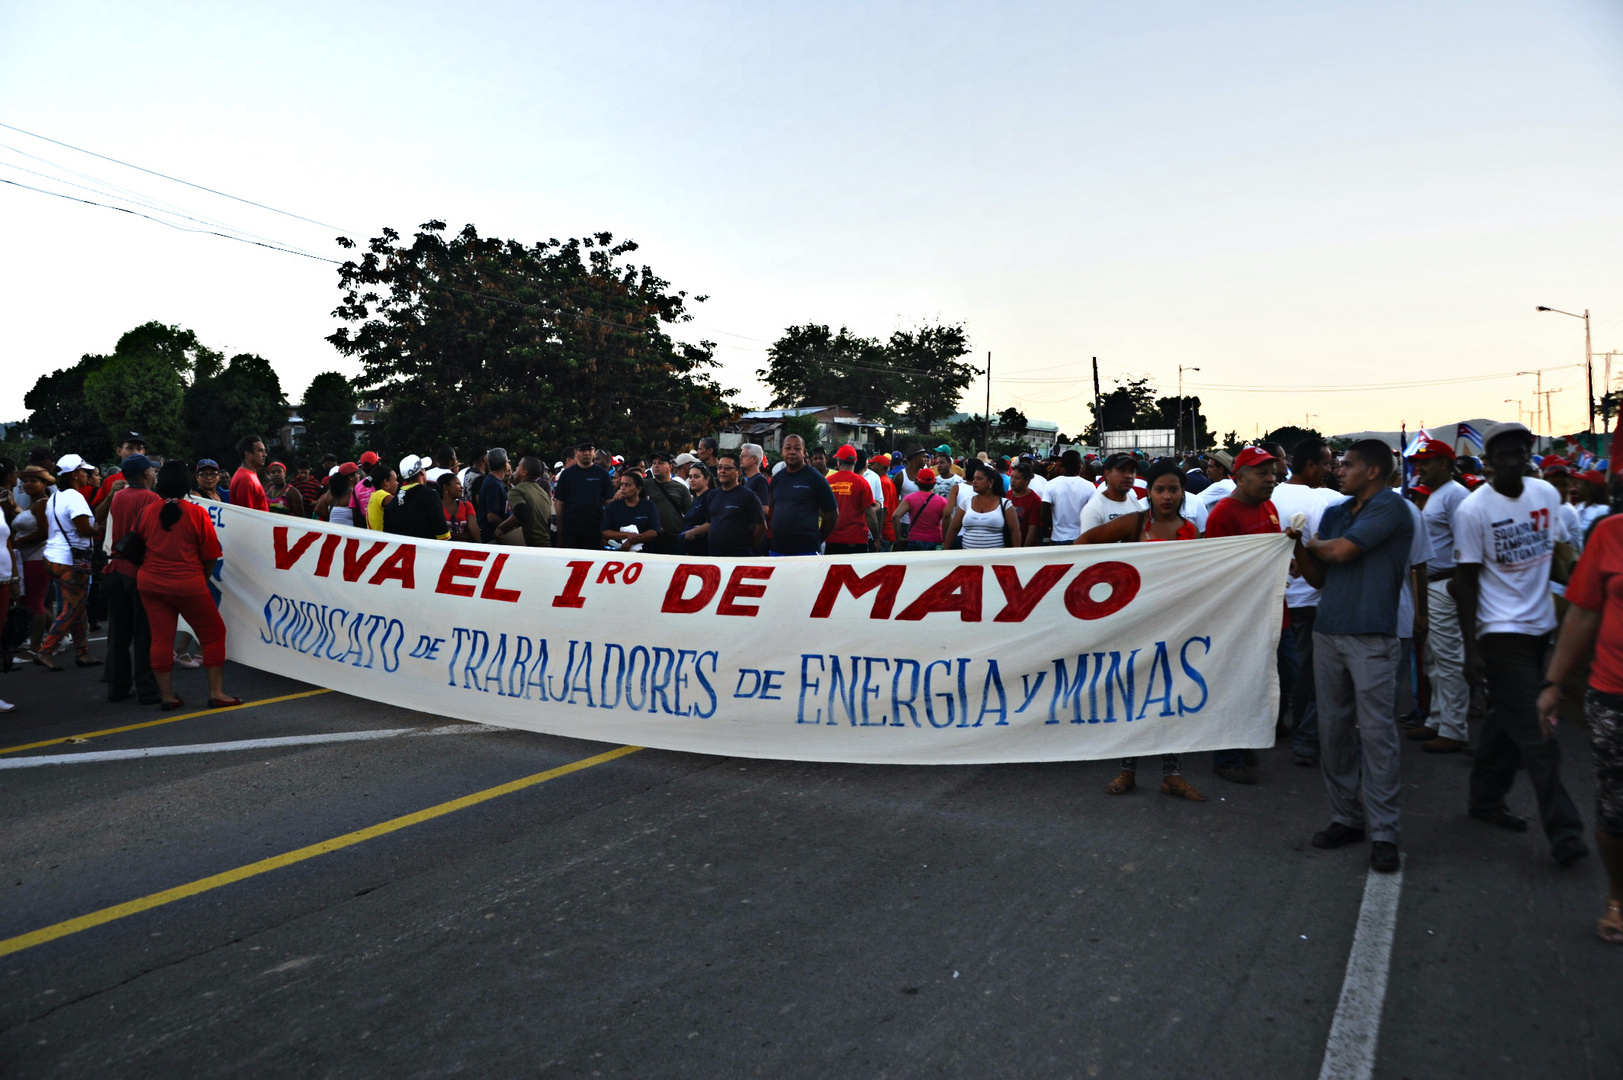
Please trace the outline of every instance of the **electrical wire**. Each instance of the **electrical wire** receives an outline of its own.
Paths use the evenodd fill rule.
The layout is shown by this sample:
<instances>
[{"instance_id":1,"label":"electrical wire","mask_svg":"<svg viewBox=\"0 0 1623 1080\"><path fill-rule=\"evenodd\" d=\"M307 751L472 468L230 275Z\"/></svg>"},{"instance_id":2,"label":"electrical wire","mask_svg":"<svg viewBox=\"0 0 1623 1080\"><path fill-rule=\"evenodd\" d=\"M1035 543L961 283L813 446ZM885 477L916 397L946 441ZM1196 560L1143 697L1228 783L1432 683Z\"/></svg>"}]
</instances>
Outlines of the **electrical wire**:
<instances>
[{"instance_id":1,"label":"electrical wire","mask_svg":"<svg viewBox=\"0 0 1623 1080\"><path fill-rule=\"evenodd\" d=\"M1 183L68 200L109 209L154 221L179 231L212 235L261 247L297 255L318 261L339 265L338 261L271 243L257 241L205 228L190 228L124 207L115 206L44 189L0 177Z\"/></svg>"},{"instance_id":2,"label":"electrical wire","mask_svg":"<svg viewBox=\"0 0 1623 1080\"><path fill-rule=\"evenodd\" d=\"M347 233L351 231L310 218L188 181L79 147L8 124L0 122L1 127L56 145L187 186L288 217L303 221L342 233Z\"/></svg>"}]
</instances>

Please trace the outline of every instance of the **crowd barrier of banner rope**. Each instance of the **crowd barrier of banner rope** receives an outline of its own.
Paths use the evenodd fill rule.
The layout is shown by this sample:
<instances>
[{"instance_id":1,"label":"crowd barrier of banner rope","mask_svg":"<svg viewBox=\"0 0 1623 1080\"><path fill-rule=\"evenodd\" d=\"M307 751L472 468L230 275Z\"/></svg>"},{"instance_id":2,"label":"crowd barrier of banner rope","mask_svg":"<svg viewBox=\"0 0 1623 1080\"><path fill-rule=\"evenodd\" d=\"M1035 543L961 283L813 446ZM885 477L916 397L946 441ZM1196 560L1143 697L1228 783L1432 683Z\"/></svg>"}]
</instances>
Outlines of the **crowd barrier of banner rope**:
<instances>
[{"instance_id":1,"label":"crowd barrier of banner rope","mask_svg":"<svg viewBox=\"0 0 1623 1080\"><path fill-rule=\"evenodd\" d=\"M717 755L843 762L928 764L1048 761L1271 745L1278 698L1276 656L1290 543L1281 535L1165 543L745 560L485 546L420 540L209 503L226 554L216 575L231 660L346 693L448 717L578 738Z\"/></svg>"}]
</instances>

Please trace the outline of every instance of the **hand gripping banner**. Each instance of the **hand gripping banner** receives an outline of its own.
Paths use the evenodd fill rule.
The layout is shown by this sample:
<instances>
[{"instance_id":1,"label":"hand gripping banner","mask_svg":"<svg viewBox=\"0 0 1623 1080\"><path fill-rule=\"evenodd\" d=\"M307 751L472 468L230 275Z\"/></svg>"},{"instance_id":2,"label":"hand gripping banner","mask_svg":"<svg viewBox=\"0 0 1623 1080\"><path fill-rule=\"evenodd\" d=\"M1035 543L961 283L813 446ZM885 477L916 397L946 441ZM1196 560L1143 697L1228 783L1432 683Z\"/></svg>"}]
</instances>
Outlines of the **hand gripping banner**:
<instances>
[{"instance_id":1,"label":"hand gripping banner","mask_svg":"<svg viewBox=\"0 0 1623 1080\"><path fill-rule=\"evenodd\" d=\"M498 547L418 540L209 503L225 554L218 576L230 659L350 694L456 718L579 738L718 755L847 762L931 764L1071 760L1272 744L1279 690L1275 660L1291 544L1282 536L1094 546L746 560Z\"/></svg>"}]
</instances>

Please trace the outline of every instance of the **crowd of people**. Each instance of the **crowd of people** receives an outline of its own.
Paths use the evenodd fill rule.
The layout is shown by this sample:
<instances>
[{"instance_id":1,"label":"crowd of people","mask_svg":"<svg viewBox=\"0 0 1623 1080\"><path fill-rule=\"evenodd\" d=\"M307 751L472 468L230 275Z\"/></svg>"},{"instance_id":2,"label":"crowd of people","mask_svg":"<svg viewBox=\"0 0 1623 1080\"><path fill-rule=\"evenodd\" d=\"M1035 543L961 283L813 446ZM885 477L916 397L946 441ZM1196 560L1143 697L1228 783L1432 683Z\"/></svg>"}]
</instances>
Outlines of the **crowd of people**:
<instances>
[{"instance_id":1,"label":"crowd of people","mask_svg":"<svg viewBox=\"0 0 1623 1080\"><path fill-rule=\"evenodd\" d=\"M1611 881L1600 937L1623 945L1623 518L1612 514L1607 460L1583 469L1559 456L1535 457L1533 433L1517 422L1490 428L1479 460L1433 438L1410 448L1407 464L1382 440L1362 440L1337 453L1322 439L1151 458L1141 453L957 457L950 446L911 445L895 454L807 445L797 434L784 437L776 462L756 443L728 449L705 437L687 451L627 458L585 441L548 467L540 453L442 446L427 455L270 461L262 438L244 437L230 475L215 461L153 463L138 433L124 435L115 467L101 472L75 454L36 449L23 469L0 459L6 503L0 605L8 614L5 668L17 657L58 672L70 638L76 667L100 666L86 635L93 619L109 620L108 698L179 708L170 676L175 665L207 669L210 707L237 703L222 688L226 638L207 583L221 549L205 506L210 500L360 529L467 543L753 558L1192 540L1284 533L1294 544L1276 650L1281 692L1277 729L1297 766L1320 768L1328 792L1329 822L1311 841L1325 850L1368 841L1374 870L1397 870L1401 837L1400 747L1411 739L1426 753L1474 755L1466 799L1469 816L1511 832L1529 828L1505 803L1518 769L1527 771L1554 862L1567 866L1589 854L1581 813L1563 784L1555 732L1563 687L1588 669L1584 709L1597 774L1597 844ZM1242 746L1212 753L1213 774L1236 784L1257 784L1258 755ZM1160 791L1195 803L1207 801L1173 754L1162 755ZM1105 792L1124 796L1136 787L1137 759L1123 760Z\"/></svg>"}]
</instances>

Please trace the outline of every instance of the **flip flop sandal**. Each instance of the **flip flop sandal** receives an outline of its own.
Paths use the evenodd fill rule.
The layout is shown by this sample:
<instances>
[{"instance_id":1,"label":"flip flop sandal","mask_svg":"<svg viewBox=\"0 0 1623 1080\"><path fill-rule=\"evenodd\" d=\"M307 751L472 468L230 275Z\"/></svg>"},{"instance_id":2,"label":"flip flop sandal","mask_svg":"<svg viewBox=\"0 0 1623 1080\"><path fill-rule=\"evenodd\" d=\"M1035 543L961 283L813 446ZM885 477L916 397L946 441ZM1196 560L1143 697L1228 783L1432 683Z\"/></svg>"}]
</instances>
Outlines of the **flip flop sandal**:
<instances>
[{"instance_id":1,"label":"flip flop sandal","mask_svg":"<svg viewBox=\"0 0 1623 1080\"><path fill-rule=\"evenodd\" d=\"M1597 927L1597 934L1602 940L1614 945L1623 945L1623 902L1617 901L1608 901L1607 913L1599 920Z\"/></svg>"}]
</instances>

